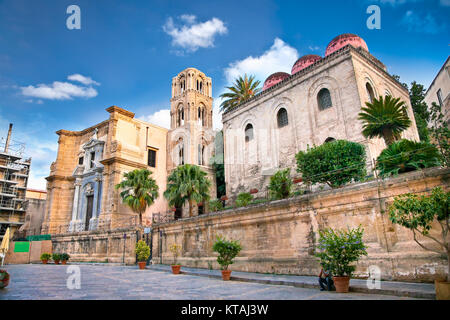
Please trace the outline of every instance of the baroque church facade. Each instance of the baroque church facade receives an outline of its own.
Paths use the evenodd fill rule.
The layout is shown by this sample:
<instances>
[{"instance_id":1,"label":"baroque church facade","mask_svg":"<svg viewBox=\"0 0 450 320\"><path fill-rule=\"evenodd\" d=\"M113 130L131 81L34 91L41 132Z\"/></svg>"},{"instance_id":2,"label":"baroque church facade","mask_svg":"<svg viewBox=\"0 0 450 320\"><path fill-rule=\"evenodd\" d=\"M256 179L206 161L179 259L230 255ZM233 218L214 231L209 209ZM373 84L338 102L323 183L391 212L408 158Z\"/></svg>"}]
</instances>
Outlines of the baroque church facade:
<instances>
[{"instance_id":1,"label":"baroque church facade","mask_svg":"<svg viewBox=\"0 0 450 320\"><path fill-rule=\"evenodd\" d=\"M248 192L256 187L260 194L255 196L264 196L270 178L278 169L291 168L291 175L296 175L295 154L309 146L318 145L334 139L344 139L360 143L366 146L368 168L385 147L383 139L367 139L362 136L362 124L358 119L358 114L365 103L379 96L390 95L401 98L407 105L407 113L414 124L401 135L410 140L419 140L408 91L388 73L384 64L370 54L366 42L356 35L346 34L337 37L329 44L324 58L314 55L303 56L294 64L291 74L279 72L267 77L262 92L222 116L226 191L228 198L233 199L241 192ZM178 165L189 164L199 165L207 174L212 183L211 199L216 197L215 176L209 160L217 153L214 147L212 80L196 68L187 68L172 79L171 108L171 130L134 118L134 113L115 106L106 109L110 114L109 119L82 131L58 130L59 146L56 160L52 165L47 184L48 197L46 204L43 232L51 233L95 230L103 223L112 228L120 227L136 215L121 201L119 191L114 188L122 179L124 173L135 169L144 168L151 170L159 188L159 197L143 216L144 224L150 225L154 214L171 212L163 195L169 173ZM187 206L175 210L175 217L188 217ZM196 208L194 215L203 214L205 210Z\"/></svg>"}]
</instances>

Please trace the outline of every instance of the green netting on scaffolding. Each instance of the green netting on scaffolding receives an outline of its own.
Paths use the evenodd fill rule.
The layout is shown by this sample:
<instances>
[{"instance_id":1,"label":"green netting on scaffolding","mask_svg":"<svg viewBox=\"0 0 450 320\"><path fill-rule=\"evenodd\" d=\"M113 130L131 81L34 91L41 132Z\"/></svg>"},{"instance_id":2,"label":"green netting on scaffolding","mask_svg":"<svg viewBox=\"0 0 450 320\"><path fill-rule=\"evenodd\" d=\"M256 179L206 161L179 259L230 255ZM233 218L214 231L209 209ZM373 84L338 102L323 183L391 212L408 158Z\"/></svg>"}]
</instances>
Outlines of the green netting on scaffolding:
<instances>
[{"instance_id":1,"label":"green netting on scaffolding","mask_svg":"<svg viewBox=\"0 0 450 320\"><path fill-rule=\"evenodd\" d=\"M30 241L36 241L51 240L51 236L50 234L46 234L44 235L39 235L27 236L27 240Z\"/></svg>"}]
</instances>

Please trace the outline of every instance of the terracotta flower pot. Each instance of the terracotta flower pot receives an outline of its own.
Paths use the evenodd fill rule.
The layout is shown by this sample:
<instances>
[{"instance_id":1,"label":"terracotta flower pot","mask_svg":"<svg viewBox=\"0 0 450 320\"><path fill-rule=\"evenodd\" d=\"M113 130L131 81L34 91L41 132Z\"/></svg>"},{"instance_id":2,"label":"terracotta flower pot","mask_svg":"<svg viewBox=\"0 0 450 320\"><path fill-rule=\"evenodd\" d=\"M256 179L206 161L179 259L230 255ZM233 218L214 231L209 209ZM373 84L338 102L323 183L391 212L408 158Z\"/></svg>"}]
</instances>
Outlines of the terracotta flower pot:
<instances>
[{"instance_id":1,"label":"terracotta flower pot","mask_svg":"<svg viewBox=\"0 0 450 320\"><path fill-rule=\"evenodd\" d=\"M233 271L229 270L223 270L221 271L222 273L222 277L224 281L228 281L230 280L231 272Z\"/></svg>"},{"instance_id":2,"label":"terracotta flower pot","mask_svg":"<svg viewBox=\"0 0 450 320\"><path fill-rule=\"evenodd\" d=\"M180 273L181 265L173 265L171 266L173 274L178 274Z\"/></svg>"},{"instance_id":3,"label":"terracotta flower pot","mask_svg":"<svg viewBox=\"0 0 450 320\"><path fill-rule=\"evenodd\" d=\"M54 261L56 265L57 263L57 266L60 262L60 260L55 260L56 261Z\"/></svg>"},{"instance_id":4,"label":"terracotta flower pot","mask_svg":"<svg viewBox=\"0 0 450 320\"><path fill-rule=\"evenodd\" d=\"M346 276L339 277L335 277L333 276L334 285L335 285L337 294L338 293L348 293L349 291L349 285L350 277Z\"/></svg>"},{"instance_id":5,"label":"terracotta flower pot","mask_svg":"<svg viewBox=\"0 0 450 320\"><path fill-rule=\"evenodd\" d=\"M437 281L436 279L435 283L436 299L437 300L450 300L450 282L442 281Z\"/></svg>"},{"instance_id":6,"label":"terracotta flower pot","mask_svg":"<svg viewBox=\"0 0 450 320\"><path fill-rule=\"evenodd\" d=\"M146 266L146 261L140 261L139 263L138 261L139 268L140 270L144 270Z\"/></svg>"},{"instance_id":7,"label":"terracotta flower pot","mask_svg":"<svg viewBox=\"0 0 450 320\"><path fill-rule=\"evenodd\" d=\"M225 195L221 197L220 200L224 201L228 200L228 197Z\"/></svg>"},{"instance_id":8,"label":"terracotta flower pot","mask_svg":"<svg viewBox=\"0 0 450 320\"><path fill-rule=\"evenodd\" d=\"M62 265L66 265L67 261L68 260L63 260L61 261Z\"/></svg>"},{"instance_id":9,"label":"terracotta flower pot","mask_svg":"<svg viewBox=\"0 0 450 320\"><path fill-rule=\"evenodd\" d=\"M250 194L254 194L258 193L258 189L251 189L250 192Z\"/></svg>"},{"instance_id":10,"label":"terracotta flower pot","mask_svg":"<svg viewBox=\"0 0 450 320\"><path fill-rule=\"evenodd\" d=\"M292 182L295 184L300 183L304 180L301 178L296 178L292 180L294 181Z\"/></svg>"},{"instance_id":11,"label":"terracotta flower pot","mask_svg":"<svg viewBox=\"0 0 450 320\"><path fill-rule=\"evenodd\" d=\"M43 265L44 264L47 264L48 262L48 260L42 260Z\"/></svg>"}]
</instances>

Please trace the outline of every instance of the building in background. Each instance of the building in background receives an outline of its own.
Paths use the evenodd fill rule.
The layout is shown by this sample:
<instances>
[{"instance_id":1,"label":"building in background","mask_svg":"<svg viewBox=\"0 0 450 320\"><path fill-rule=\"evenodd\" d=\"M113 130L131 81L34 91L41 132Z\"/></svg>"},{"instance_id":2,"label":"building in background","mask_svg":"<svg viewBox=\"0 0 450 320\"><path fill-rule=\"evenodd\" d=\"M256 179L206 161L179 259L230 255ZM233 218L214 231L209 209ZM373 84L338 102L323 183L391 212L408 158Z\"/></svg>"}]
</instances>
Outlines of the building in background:
<instances>
[{"instance_id":1,"label":"building in background","mask_svg":"<svg viewBox=\"0 0 450 320\"><path fill-rule=\"evenodd\" d=\"M449 56L430 86L427 91L424 100L427 104L429 109L431 108L433 102L439 104L441 107L444 115L444 119L450 126L450 56Z\"/></svg>"},{"instance_id":2,"label":"building in background","mask_svg":"<svg viewBox=\"0 0 450 320\"><path fill-rule=\"evenodd\" d=\"M11 139L12 133L12 124L10 124L8 134L6 139L0 142L0 239L2 238L8 227L10 227L12 237L17 230L25 223L26 205L26 191L31 163L31 159L23 159L25 148L23 143L16 142Z\"/></svg>"},{"instance_id":3,"label":"building in background","mask_svg":"<svg viewBox=\"0 0 450 320\"><path fill-rule=\"evenodd\" d=\"M26 209L25 222L19 230L23 236L23 237L41 234L42 225L44 218L45 208L45 204L47 196L47 192L42 190L28 189L26 191Z\"/></svg>"}]
</instances>

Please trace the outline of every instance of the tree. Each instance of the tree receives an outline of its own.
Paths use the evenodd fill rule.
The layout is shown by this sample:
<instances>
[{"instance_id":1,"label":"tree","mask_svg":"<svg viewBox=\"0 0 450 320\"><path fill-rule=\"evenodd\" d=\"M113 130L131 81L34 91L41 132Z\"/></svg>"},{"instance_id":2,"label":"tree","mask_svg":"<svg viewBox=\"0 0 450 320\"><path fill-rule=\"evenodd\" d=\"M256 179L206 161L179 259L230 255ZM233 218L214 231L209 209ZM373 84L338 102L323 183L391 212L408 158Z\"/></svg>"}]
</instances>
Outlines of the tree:
<instances>
[{"instance_id":1,"label":"tree","mask_svg":"<svg viewBox=\"0 0 450 320\"><path fill-rule=\"evenodd\" d=\"M400 173L404 173L421 169L440 166L440 156L436 147L430 143L424 142L417 142L404 139L391 144L383 150L377 160L376 168L380 171L380 176L385 176L396 175Z\"/></svg>"},{"instance_id":2,"label":"tree","mask_svg":"<svg viewBox=\"0 0 450 320\"><path fill-rule=\"evenodd\" d=\"M430 112L428 111L428 107L424 100L425 98L426 91L423 85L419 84L415 81L413 81L409 90L409 92L412 108L414 112L415 120L419 135L421 141L429 142L429 136L428 123L430 120Z\"/></svg>"},{"instance_id":3,"label":"tree","mask_svg":"<svg viewBox=\"0 0 450 320\"><path fill-rule=\"evenodd\" d=\"M163 196L169 201L169 205L173 205L178 206L186 201L189 203L189 216L192 217L192 210L194 201L198 203L210 200L209 190L211 183L207 177L207 173L201 170L199 166L189 164L185 164L174 169L168 178L167 188Z\"/></svg>"},{"instance_id":4,"label":"tree","mask_svg":"<svg viewBox=\"0 0 450 320\"><path fill-rule=\"evenodd\" d=\"M261 88L257 88L260 84L259 80L255 81L255 77L253 76L247 77L246 73L243 79L240 75L240 77L236 79L233 86L226 88L230 91L219 96L225 100L221 103L220 107L222 111L226 112L233 109L239 105L252 97L261 91Z\"/></svg>"},{"instance_id":5,"label":"tree","mask_svg":"<svg viewBox=\"0 0 450 320\"><path fill-rule=\"evenodd\" d=\"M364 178L366 174L366 155L364 146L358 143L342 140L329 142L317 147L310 148L306 151L301 151L296 155L297 165L297 171L301 173L304 182L313 184L320 183L325 183L334 188L340 187L352 181L358 181Z\"/></svg>"},{"instance_id":6,"label":"tree","mask_svg":"<svg viewBox=\"0 0 450 320\"><path fill-rule=\"evenodd\" d=\"M450 167L450 130L447 122L444 121L444 117L441 106L433 102L431 109L431 120L432 126L430 130L430 134L432 139L432 143L436 145L440 153L442 162L446 167Z\"/></svg>"},{"instance_id":7,"label":"tree","mask_svg":"<svg viewBox=\"0 0 450 320\"><path fill-rule=\"evenodd\" d=\"M363 135L367 138L372 138L379 137L384 139L387 145L391 144L395 141L399 139L401 132L402 132L411 126L412 122L407 116L406 107L406 103L398 98L394 98L388 95L384 99L381 95L378 99L374 99L373 102L366 102L366 107L362 108L362 112L359 115L359 119L363 121Z\"/></svg>"},{"instance_id":8,"label":"tree","mask_svg":"<svg viewBox=\"0 0 450 320\"><path fill-rule=\"evenodd\" d=\"M271 198L278 200L287 198L291 195L291 191L293 183L290 177L290 169L284 169L286 170L281 170L277 172L270 178L269 189L270 194Z\"/></svg>"},{"instance_id":9,"label":"tree","mask_svg":"<svg viewBox=\"0 0 450 320\"><path fill-rule=\"evenodd\" d=\"M124 180L115 186L116 189L120 189L124 190L120 193L123 203L129 206L133 212L137 213L139 216L140 225L142 226L142 215L146 210L148 206L152 205L159 195L159 188L155 180L151 176L152 172L146 169L137 169L135 170L124 174Z\"/></svg>"},{"instance_id":10,"label":"tree","mask_svg":"<svg viewBox=\"0 0 450 320\"><path fill-rule=\"evenodd\" d=\"M217 199L221 199L219 198L226 194L226 190L225 173L224 165L223 163L219 164L220 163L213 162L212 165L216 177L217 195Z\"/></svg>"},{"instance_id":11,"label":"tree","mask_svg":"<svg viewBox=\"0 0 450 320\"><path fill-rule=\"evenodd\" d=\"M425 250L447 255L448 263L448 272L447 281L450 282L450 249L448 237L450 226L450 192L445 192L440 187L433 189L431 195L423 195L405 194L395 198L393 203L389 208L389 219L393 222L411 230L413 234L414 240L417 244ZM417 234L420 234L436 243L441 250L433 248L427 247L417 239ZM434 221L438 221L441 231L440 238L430 234L431 227Z\"/></svg>"}]
</instances>

